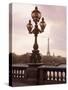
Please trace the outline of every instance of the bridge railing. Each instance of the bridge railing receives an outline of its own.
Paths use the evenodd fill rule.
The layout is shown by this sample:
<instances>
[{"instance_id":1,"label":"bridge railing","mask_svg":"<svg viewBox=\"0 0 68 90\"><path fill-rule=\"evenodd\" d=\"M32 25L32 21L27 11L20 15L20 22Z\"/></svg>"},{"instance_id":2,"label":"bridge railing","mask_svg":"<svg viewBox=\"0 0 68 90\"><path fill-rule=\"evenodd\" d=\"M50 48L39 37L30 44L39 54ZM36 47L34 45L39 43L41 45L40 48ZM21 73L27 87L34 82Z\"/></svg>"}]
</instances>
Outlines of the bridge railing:
<instances>
[{"instance_id":1,"label":"bridge railing","mask_svg":"<svg viewBox=\"0 0 68 90\"><path fill-rule=\"evenodd\" d=\"M52 67L48 66L44 66L44 68L42 64L41 66L36 67L32 67L26 66L27 67L23 66L12 66L12 79L15 80L21 81L24 82L28 83L27 82L29 83L30 81L31 83L35 81L37 81L34 83L39 84L46 84L59 83L66 83L66 68L64 67L57 67L59 66L54 67L50 66Z\"/></svg>"},{"instance_id":2,"label":"bridge railing","mask_svg":"<svg viewBox=\"0 0 68 90\"><path fill-rule=\"evenodd\" d=\"M66 68L64 67L41 67L39 68L40 76L40 81L45 83L65 83L66 81ZM48 81L49 82L47 82L47 81Z\"/></svg>"}]
</instances>

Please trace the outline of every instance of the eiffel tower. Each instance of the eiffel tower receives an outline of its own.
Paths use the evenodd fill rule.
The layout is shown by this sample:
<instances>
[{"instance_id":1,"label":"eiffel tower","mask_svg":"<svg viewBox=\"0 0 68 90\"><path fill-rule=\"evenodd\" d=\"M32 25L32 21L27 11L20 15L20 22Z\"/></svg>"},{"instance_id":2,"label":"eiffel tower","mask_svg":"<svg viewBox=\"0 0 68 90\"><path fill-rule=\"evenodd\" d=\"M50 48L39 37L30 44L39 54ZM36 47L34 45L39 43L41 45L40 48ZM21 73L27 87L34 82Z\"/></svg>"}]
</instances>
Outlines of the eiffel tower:
<instances>
[{"instance_id":1,"label":"eiffel tower","mask_svg":"<svg viewBox=\"0 0 68 90\"><path fill-rule=\"evenodd\" d=\"M48 39L48 43L47 52L47 56L50 56L50 52L49 43L49 37Z\"/></svg>"}]
</instances>

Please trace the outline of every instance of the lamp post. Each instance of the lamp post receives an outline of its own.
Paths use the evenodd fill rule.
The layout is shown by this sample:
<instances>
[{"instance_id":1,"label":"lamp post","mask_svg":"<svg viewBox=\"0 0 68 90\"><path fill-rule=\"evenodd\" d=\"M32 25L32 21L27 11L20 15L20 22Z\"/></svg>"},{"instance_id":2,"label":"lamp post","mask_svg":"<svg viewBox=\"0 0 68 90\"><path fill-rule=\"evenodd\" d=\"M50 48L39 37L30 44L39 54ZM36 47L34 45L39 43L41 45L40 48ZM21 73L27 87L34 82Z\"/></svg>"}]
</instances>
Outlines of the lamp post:
<instances>
[{"instance_id":1,"label":"lamp post","mask_svg":"<svg viewBox=\"0 0 68 90\"><path fill-rule=\"evenodd\" d=\"M31 21L30 19L28 25L27 23L27 28L29 32L29 34L34 34L35 38L35 42L33 48L35 50L32 50L31 58L30 58L32 63L40 63L41 58L38 48L37 38L38 34L44 32L44 30L46 26L46 24L43 17L42 18L41 23L40 21L40 25L41 29L38 28L38 23L41 17L41 13L36 6L34 11L33 9L31 16L35 24L34 30L33 28L32 30L33 26L31 23Z\"/></svg>"}]
</instances>

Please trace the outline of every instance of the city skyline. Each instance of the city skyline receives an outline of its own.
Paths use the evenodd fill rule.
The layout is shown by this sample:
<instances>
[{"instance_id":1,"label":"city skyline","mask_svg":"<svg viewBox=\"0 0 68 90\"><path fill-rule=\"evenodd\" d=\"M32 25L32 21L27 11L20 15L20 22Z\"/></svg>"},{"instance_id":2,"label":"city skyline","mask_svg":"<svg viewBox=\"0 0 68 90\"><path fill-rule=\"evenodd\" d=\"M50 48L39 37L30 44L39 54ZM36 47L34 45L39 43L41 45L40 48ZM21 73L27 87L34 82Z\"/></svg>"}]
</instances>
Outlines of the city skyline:
<instances>
[{"instance_id":1,"label":"city skyline","mask_svg":"<svg viewBox=\"0 0 68 90\"><path fill-rule=\"evenodd\" d=\"M33 48L34 40L34 36L33 34L29 34L27 29L26 26L30 18L31 20L33 25L34 25L33 21L31 17L31 13L35 8L35 6L38 6L38 9L41 13L44 18L47 25L43 33L38 35L38 42L40 53L44 54L45 56L47 52L47 45L48 43L47 38L50 38L50 52L52 56L54 52L56 56L57 55L66 56L66 7L62 6L58 6L44 5L40 5L28 4L30 5L26 4L25 5L21 4L16 4L18 3L14 4L12 6L12 52L13 52L20 55L21 54L23 54L27 52L32 52Z\"/></svg>"}]
</instances>

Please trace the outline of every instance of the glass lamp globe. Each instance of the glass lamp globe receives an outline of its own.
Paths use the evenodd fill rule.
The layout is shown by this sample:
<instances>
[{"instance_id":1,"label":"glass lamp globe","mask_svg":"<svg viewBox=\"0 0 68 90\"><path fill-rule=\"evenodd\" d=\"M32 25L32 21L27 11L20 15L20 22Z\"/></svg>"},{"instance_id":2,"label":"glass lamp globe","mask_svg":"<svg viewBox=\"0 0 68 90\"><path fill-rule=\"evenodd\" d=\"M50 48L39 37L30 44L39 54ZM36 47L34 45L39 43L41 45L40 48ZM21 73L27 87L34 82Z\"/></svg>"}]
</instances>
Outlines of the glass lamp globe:
<instances>
[{"instance_id":1,"label":"glass lamp globe","mask_svg":"<svg viewBox=\"0 0 68 90\"><path fill-rule=\"evenodd\" d=\"M41 31L43 32L46 26L46 24L44 20L44 18L42 18L42 21L40 23Z\"/></svg>"},{"instance_id":2,"label":"glass lamp globe","mask_svg":"<svg viewBox=\"0 0 68 90\"><path fill-rule=\"evenodd\" d=\"M33 27L32 23L31 25L31 21L30 19L28 25L27 23L27 28L29 32L30 34Z\"/></svg>"},{"instance_id":3,"label":"glass lamp globe","mask_svg":"<svg viewBox=\"0 0 68 90\"><path fill-rule=\"evenodd\" d=\"M41 18L41 14L37 7L35 7L35 10L33 10L31 15L33 20L35 23L39 22L40 18Z\"/></svg>"}]
</instances>

